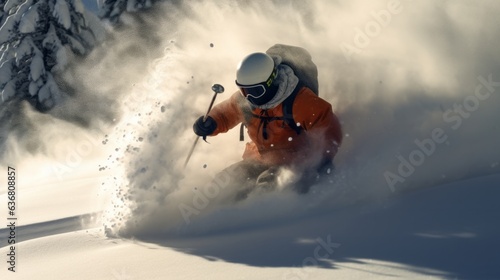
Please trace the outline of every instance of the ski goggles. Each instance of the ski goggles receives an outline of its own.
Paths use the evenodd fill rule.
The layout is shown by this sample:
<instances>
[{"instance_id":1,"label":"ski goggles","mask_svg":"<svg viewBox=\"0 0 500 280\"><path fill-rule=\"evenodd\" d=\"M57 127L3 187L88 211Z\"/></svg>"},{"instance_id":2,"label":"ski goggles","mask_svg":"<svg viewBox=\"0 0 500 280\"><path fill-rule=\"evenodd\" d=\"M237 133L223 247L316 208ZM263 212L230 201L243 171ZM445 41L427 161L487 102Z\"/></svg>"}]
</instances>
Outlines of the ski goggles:
<instances>
[{"instance_id":1,"label":"ski goggles","mask_svg":"<svg viewBox=\"0 0 500 280\"><path fill-rule=\"evenodd\" d=\"M243 85L235 81L237 86L239 87L241 93L245 98L258 99L263 97L271 86L277 76L277 72L276 68L275 68L267 80L263 82L257 84L251 85Z\"/></svg>"}]
</instances>

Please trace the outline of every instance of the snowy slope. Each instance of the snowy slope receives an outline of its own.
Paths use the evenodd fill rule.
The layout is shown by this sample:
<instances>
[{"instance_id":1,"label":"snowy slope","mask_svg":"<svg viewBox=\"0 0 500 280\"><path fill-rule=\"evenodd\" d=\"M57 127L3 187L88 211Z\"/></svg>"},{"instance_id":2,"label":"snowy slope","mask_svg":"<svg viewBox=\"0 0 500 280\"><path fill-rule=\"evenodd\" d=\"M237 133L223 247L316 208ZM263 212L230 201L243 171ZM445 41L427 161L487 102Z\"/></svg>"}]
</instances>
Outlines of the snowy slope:
<instances>
[{"instance_id":1,"label":"snowy slope","mask_svg":"<svg viewBox=\"0 0 500 280\"><path fill-rule=\"evenodd\" d=\"M86 59L64 73L64 80L79 86L81 91L70 101L46 116L23 107L21 111L33 130L31 135L16 127L8 133L10 143L0 170L0 182L6 182L7 165L18 169L17 273L8 272L6 261L0 267L0 279L388 279L500 279L496 264L500 253L499 234L499 151L500 59L497 48L500 38L496 20L500 6L496 1L470 2L399 1L277 2L266 5L236 1L166 3L138 19L127 15L124 25ZM206 184L218 170L240 159L243 146L236 130L209 140L210 145L200 142L186 171L181 168L193 139L191 123L205 111L211 96L210 88L213 83L224 84L228 93L220 96L217 103L234 92L234 66L248 52L263 51L276 42L302 46L310 51L319 69L320 95L331 102L344 124L345 141L337 157L334 177L313 187L313 192L303 197L285 191L253 198L234 206L220 203L229 188L222 189L203 206L200 197L207 193ZM0 254L6 256L10 250L6 242L10 229L1 228ZM186 220L179 209L180 204L196 207L199 212ZM0 204L6 205L7 189L0 189ZM7 210L0 210L0 220L6 221Z\"/></svg>"},{"instance_id":2,"label":"snowy slope","mask_svg":"<svg viewBox=\"0 0 500 280\"><path fill-rule=\"evenodd\" d=\"M407 279L495 279L499 276L496 269L500 246L498 222L500 209L498 202L500 176L495 175L455 183L391 198L386 200L353 206L275 225L258 226L250 229L207 235L151 240L144 242L106 238L101 227L81 230L67 221L53 221L48 225L27 226L18 230L25 235L18 247L20 263L15 279L248 279L358 279L362 278L385 279L389 277L397 277ZM59 232L50 232L62 224L64 228ZM8 254L7 246L0 250L2 255Z\"/></svg>"}]
</instances>

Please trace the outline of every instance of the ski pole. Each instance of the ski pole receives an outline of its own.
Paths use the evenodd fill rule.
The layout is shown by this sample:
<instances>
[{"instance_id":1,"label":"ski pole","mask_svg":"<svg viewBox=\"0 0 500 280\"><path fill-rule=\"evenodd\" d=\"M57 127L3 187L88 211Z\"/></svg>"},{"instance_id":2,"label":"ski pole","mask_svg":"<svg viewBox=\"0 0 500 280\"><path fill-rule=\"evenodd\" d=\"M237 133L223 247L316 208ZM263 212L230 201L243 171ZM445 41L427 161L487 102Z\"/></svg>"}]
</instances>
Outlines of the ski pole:
<instances>
[{"instance_id":1,"label":"ski pole","mask_svg":"<svg viewBox=\"0 0 500 280\"><path fill-rule=\"evenodd\" d=\"M208 117L209 112L210 112L218 94L220 94L224 92L224 88L222 85L218 84L214 84L212 87L212 91L214 91L214 95L213 96L210 104L206 113L203 118L203 122L205 122ZM184 168L186 167L192 155L195 148L200 137L196 135L196 138L189 152L184 164Z\"/></svg>"}]
</instances>

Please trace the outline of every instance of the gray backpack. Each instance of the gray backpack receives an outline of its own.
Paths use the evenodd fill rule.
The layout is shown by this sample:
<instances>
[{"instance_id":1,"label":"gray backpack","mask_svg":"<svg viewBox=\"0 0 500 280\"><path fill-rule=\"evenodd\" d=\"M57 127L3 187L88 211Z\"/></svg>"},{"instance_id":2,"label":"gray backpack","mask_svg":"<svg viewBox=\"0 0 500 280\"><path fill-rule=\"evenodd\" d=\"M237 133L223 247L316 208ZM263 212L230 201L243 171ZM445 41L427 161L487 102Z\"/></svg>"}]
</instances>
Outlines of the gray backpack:
<instances>
[{"instance_id":1,"label":"gray backpack","mask_svg":"<svg viewBox=\"0 0 500 280\"><path fill-rule=\"evenodd\" d=\"M311 89L314 93L319 94L318 87L318 73L316 65L315 65L309 52L303 48L299 47L280 44L276 44L266 51L266 53L271 56L279 56L283 59L281 63L289 66L293 69L295 74L299 79L303 85Z\"/></svg>"}]
</instances>

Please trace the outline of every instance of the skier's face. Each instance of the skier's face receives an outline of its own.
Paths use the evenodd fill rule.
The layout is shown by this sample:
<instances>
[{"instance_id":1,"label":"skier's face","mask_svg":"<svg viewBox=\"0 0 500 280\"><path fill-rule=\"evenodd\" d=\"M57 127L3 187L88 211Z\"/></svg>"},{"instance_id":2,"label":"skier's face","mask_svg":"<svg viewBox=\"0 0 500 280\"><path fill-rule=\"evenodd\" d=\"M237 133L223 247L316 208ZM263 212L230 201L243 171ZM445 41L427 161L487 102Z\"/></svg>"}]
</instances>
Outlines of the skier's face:
<instances>
[{"instance_id":1,"label":"skier's face","mask_svg":"<svg viewBox=\"0 0 500 280\"><path fill-rule=\"evenodd\" d=\"M263 105L267 103L273 99L277 92L278 86L273 83L277 75L276 68L271 74L269 78L264 82L258 84L252 85L244 85L240 84L236 81L242 95L253 104L259 106Z\"/></svg>"}]
</instances>

